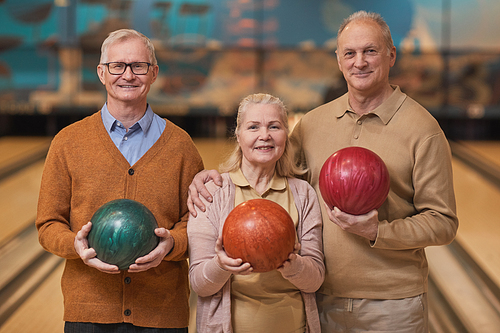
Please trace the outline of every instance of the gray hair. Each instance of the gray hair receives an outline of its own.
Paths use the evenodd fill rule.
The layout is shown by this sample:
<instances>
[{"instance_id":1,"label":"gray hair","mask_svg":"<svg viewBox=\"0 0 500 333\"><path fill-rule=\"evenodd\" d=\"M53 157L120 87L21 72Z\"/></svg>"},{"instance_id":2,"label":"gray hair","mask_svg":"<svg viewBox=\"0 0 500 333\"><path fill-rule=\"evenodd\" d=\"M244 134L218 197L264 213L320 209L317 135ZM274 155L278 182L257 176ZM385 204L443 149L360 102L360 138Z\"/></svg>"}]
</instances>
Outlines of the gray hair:
<instances>
[{"instance_id":1,"label":"gray hair","mask_svg":"<svg viewBox=\"0 0 500 333\"><path fill-rule=\"evenodd\" d=\"M278 98L269 94L259 93L249 95L240 102L237 114L236 125L233 135L234 140L240 132L242 124L242 119L249 106L258 104L271 105L275 105L280 112L280 116L286 132L287 137L283 154L276 163L276 171L279 176L288 177L303 174L304 172L301 168L297 167L293 160L294 156L289 138L288 110L282 101ZM229 172L237 170L241 165L243 154L239 144L236 144L234 149L224 163L220 164L220 172Z\"/></svg>"},{"instance_id":2,"label":"gray hair","mask_svg":"<svg viewBox=\"0 0 500 333\"><path fill-rule=\"evenodd\" d=\"M372 12L359 11L352 14L343 21L339 28L337 35L337 50L338 48L338 40L341 34L348 24L354 21L372 21L379 25L387 48L389 53L392 49L394 45L389 26L387 24L380 14Z\"/></svg>"},{"instance_id":3,"label":"gray hair","mask_svg":"<svg viewBox=\"0 0 500 333\"><path fill-rule=\"evenodd\" d=\"M148 51L149 55L149 62L153 65L157 65L157 60L155 54L155 49L153 44L150 39L143 34L135 30L131 29L122 29L111 32L108 36L104 41L101 47L101 51L100 64L104 63L108 61L107 57L107 53L110 46L115 43L129 40L137 38L143 41Z\"/></svg>"}]
</instances>

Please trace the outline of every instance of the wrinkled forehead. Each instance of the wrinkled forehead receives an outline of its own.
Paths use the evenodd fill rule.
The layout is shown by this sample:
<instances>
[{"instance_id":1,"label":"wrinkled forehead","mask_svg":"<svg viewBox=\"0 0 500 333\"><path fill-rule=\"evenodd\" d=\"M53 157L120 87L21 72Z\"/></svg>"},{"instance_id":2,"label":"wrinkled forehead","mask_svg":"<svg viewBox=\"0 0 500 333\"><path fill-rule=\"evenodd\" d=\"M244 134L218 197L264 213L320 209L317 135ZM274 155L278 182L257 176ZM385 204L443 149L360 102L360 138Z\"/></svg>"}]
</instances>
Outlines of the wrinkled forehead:
<instances>
[{"instance_id":1,"label":"wrinkled forehead","mask_svg":"<svg viewBox=\"0 0 500 333\"><path fill-rule=\"evenodd\" d=\"M376 23L370 20L357 20L359 21L354 21L348 24L338 37L337 43L339 49L356 46L356 47L360 47L362 45L366 47L379 45L380 43L384 44L384 38L381 27Z\"/></svg>"},{"instance_id":2,"label":"wrinkled forehead","mask_svg":"<svg viewBox=\"0 0 500 333\"><path fill-rule=\"evenodd\" d=\"M113 61L117 59L109 59L110 54L115 54L117 51L117 49L131 49L136 53L140 53L144 52L144 56L145 54L147 58L142 60L152 62L153 58L147 45L144 40L138 37L132 36L126 36L128 37L119 38L111 41L105 46L101 55L102 62Z\"/></svg>"}]
</instances>

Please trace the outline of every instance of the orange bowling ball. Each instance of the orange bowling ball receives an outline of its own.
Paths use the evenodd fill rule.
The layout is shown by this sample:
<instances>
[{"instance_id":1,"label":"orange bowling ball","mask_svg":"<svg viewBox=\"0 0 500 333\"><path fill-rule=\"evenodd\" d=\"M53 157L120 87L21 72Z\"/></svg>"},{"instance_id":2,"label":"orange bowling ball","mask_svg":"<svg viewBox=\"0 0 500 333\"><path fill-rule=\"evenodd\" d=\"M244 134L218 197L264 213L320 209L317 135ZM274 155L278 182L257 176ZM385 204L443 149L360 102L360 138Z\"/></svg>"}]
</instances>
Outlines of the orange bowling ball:
<instances>
[{"instance_id":1,"label":"orange bowling ball","mask_svg":"<svg viewBox=\"0 0 500 333\"><path fill-rule=\"evenodd\" d=\"M288 212L278 204L272 201L265 199L254 199L242 203L234 208L227 217L223 226L222 239L224 248L228 256L235 259L240 258L245 262L249 262L253 268L253 272L267 272L278 268L283 262L287 260L290 253L293 252L296 239L296 232L294 224Z\"/></svg>"}]
</instances>

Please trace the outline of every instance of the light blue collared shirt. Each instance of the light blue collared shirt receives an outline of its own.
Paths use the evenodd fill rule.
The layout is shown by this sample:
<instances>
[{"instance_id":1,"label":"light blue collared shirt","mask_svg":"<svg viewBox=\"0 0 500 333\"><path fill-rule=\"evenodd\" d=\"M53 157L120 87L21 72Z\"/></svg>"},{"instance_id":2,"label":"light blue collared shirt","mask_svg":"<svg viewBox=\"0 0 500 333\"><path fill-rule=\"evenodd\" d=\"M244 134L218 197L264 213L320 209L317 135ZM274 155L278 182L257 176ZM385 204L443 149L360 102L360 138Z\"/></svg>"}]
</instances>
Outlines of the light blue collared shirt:
<instances>
[{"instance_id":1,"label":"light blue collared shirt","mask_svg":"<svg viewBox=\"0 0 500 333\"><path fill-rule=\"evenodd\" d=\"M126 131L125 127L116 119L112 116L107 108L105 103L101 110L102 119L105 127L112 140L131 166L135 164L154 144L162 134L166 126L166 121L154 113L148 103L147 109L143 117Z\"/></svg>"}]
</instances>

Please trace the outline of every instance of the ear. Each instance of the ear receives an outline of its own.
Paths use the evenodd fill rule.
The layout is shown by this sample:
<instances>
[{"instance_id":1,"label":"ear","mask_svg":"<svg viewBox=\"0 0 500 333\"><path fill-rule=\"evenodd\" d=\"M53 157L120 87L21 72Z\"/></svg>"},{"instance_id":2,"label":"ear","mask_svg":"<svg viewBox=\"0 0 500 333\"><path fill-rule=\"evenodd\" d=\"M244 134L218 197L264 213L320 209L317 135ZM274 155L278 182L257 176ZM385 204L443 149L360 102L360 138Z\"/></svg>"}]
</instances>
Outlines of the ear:
<instances>
[{"instance_id":1,"label":"ear","mask_svg":"<svg viewBox=\"0 0 500 333\"><path fill-rule=\"evenodd\" d=\"M335 51L335 52L337 60L338 66L341 72L342 72L342 66L340 61L339 56L338 50Z\"/></svg>"},{"instance_id":2,"label":"ear","mask_svg":"<svg viewBox=\"0 0 500 333\"><path fill-rule=\"evenodd\" d=\"M152 85L156 80L158 76L159 70L159 66L157 65L152 65L152 67L151 71L153 75L152 74L151 83Z\"/></svg>"},{"instance_id":3,"label":"ear","mask_svg":"<svg viewBox=\"0 0 500 333\"><path fill-rule=\"evenodd\" d=\"M389 53L390 59L390 67L393 67L395 63L396 59L396 48L397 47L393 46L390 51L390 55Z\"/></svg>"},{"instance_id":4,"label":"ear","mask_svg":"<svg viewBox=\"0 0 500 333\"><path fill-rule=\"evenodd\" d=\"M97 74L102 84L105 85L105 65L103 65L99 64L97 67Z\"/></svg>"}]
</instances>

